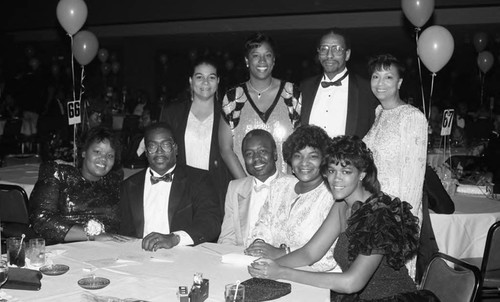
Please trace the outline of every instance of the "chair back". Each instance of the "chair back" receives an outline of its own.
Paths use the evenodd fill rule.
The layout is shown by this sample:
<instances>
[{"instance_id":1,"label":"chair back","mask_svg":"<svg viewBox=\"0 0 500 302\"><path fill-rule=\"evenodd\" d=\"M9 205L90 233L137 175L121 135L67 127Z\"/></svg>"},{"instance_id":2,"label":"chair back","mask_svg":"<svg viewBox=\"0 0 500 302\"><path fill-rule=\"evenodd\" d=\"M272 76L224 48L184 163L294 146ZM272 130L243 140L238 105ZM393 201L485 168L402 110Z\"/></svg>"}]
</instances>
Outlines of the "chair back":
<instances>
[{"instance_id":1,"label":"chair back","mask_svg":"<svg viewBox=\"0 0 500 302\"><path fill-rule=\"evenodd\" d=\"M487 235L485 249L483 256L483 260L481 266L481 271L483 279L483 287L499 288L500 282L500 221L493 224L490 228ZM500 292L498 289L497 292Z\"/></svg>"},{"instance_id":2,"label":"chair back","mask_svg":"<svg viewBox=\"0 0 500 302\"><path fill-rule=\"evenodd\" d=\"M431 260L423 277L420 289L424 289L432 291L442 302L470 302L475 301L479 288L481 275L478 268L443 253L436 253L432 260ZM446 261L453 263L455 268L449 266Z\"/></svg>"},{"instance_id":3,"label":"chair back","mask_svg":"<svg viewBox=\"0 0 500 302\"><path fill-rule=\"evenodd\" d=\"M8 222L12 223L29 224L28 203L28 197L25 191L22 187L16 185L0 184L0 220L3 224Z\"/></svg>"}]
</instances>

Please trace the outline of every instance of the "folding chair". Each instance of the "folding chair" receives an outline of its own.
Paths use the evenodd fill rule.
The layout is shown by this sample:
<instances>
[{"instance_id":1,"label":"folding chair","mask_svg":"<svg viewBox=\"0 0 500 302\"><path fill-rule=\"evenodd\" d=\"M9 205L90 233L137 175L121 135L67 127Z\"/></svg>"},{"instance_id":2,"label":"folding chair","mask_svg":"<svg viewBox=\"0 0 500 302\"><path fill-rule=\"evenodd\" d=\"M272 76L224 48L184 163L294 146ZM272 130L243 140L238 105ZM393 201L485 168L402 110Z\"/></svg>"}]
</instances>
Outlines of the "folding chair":
<instances>
[{"instance_id":1,"label":"folding chair","mask_svg":"<svg viewBox=\"0 0 500 302\"><path fill-rule=\"evenodd\" d=\"M441 253L436 253L430 262L424 274L420 288L432 291L442 302L471 302L475 301L479 288L481 275L478 268L448 255ZM447 261L452 263L454 267L448 266Z\"/></svg>"},{"instance_id":2,"label":"folding chair","mask_svg":"<svg viewBox=\"0 0 500 302\"><path fill-rule=\"evenodd\" d=\"M482 298L495 297L500 297L500 221L493 224L488 231L484 253L482 258L466 258L461 260L471 264L481 269L481 282L482 288L480 289Z\"/></svg>"},{"instance_id":3,"label":"folding chair","mask_svg":"<svg viewBox=\"0 0 500 302\"><path fill-rule=\"evenodd\" d=\"M32 238L36 236L34 232L30 227L28 207L28 197L25 191L22 187L16 185L0 184L0 219L2 227L2 241L9 237L21 236L21 234L25 234L27 238Z\"/></svg>"}]
</instances>

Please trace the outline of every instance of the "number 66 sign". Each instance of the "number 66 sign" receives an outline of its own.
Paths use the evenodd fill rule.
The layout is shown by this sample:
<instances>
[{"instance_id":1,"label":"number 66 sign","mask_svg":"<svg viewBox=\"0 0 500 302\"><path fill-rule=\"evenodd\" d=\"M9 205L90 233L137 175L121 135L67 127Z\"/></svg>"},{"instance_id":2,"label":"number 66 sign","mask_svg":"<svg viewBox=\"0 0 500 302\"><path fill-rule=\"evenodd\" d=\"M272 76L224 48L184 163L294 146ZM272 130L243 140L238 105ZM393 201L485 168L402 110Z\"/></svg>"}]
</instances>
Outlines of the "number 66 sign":
<instances>
[{"instance_id":1,"label":"number 66 sign","mask_svg":"<svg viewBox=\"0 0 500 302\"><path fill-rule=\"evenodd\" d=\"M70 125L77 124L81 123L81 113L80 100L75 100L77 101L71 101L67 103L68 120L68 124Z\"/></svg>"},{"instance_id":2,"label":"number 66 sign","mask_svg":"<svg viewBox=\"0 0 500 302\"><path fill-rule=\"evenodd\" d=\"M441 136L446 136L451 134L451 130L453 121L454 113L454 109L445 109L443 113L442 127L441 130Z\"/></svg>"}]
</instances>

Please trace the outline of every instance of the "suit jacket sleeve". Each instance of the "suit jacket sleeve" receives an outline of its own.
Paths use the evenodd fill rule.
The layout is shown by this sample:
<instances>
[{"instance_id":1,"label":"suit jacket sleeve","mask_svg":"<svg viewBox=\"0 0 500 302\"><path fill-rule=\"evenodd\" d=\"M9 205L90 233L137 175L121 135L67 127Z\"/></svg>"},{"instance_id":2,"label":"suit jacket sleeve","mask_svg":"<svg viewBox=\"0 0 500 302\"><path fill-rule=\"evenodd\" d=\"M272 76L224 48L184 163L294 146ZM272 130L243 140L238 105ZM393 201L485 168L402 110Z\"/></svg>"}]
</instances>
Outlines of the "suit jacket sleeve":
<instances>
[{"instance_id":1,"label":"suit jacket sleeve","mask_svg":"<svg viewBox=\"0 0 500 302\"><path fill-rule=\"evenodd\" d=\"M216 242L221 230L222 215L220 206L214 186L210 180L207 173L203 171L194 173L193 177L189 177L189 182L184 195L188 202L183 201L183 208L178 209L174 215L171 225L171 231L175 231L182 230L188 233L195 245L205 242ZM200 170L191 168L191 170ZM188 216L190 212L191 217Z\"/></svg>"},{"instance_id":2,"label":"suit jacket sleeve","mask_svg":"<svg viewBox=\"0 0 500 302\"><path fill-rule=\"evenodd\" d=\"M225 212L223 221L221 229L221 233L218 240L218 243L225 244L237 245L236 234L234 222L234 216L237 215L235 207L236 202L232 200L232 196L235 191L234 182L230 182L227 192L225 202Z\"/></svg>"}]
</instances>

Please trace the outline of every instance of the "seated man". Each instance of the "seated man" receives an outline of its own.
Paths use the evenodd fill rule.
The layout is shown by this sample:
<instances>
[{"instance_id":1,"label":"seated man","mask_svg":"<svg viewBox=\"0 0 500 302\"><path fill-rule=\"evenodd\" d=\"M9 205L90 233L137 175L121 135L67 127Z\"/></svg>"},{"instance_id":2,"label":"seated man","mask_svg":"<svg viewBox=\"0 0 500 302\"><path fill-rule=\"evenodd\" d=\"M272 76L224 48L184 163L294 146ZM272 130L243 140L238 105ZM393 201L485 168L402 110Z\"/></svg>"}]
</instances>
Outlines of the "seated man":
<instances>
[{"instance_id":1,"label":"seated man","mask_svg":"<svg viewBox=\"0 0 500 302\"><path fill-rule=\"evenodd\" d=\"M170 126L164 123L157 123L148 127L145 131L146 156L150 166L127 179L122 183L120 205L121 211L120 234L139 238L143 238L142 245L143 249L150 251L155 251L160 248L171 248L177 245L195 245L208 241L216 241L220 231L222 214L220 212L219 201L207 174L201 170L181 165L176 165L177 147Z\"/></svg>"},{"instance_id":2,"label":"seated man","mask_svg":"<svg viewBox=\"0 0 500 302\"><path fill-rule=\"evenodd\" d=\"M255 129L246 134L242 143L242 152L244 159L247 172L250 176L243 178L234 180L229 183L225 203L225 214L218 243L224 243L242 246L246 241L258 218L260 210L266 199L269 192L269 186L271 181L281 176L276 167L277 154L275 141L270 133L261 129Z\"/></svg>"}]
</instances>

